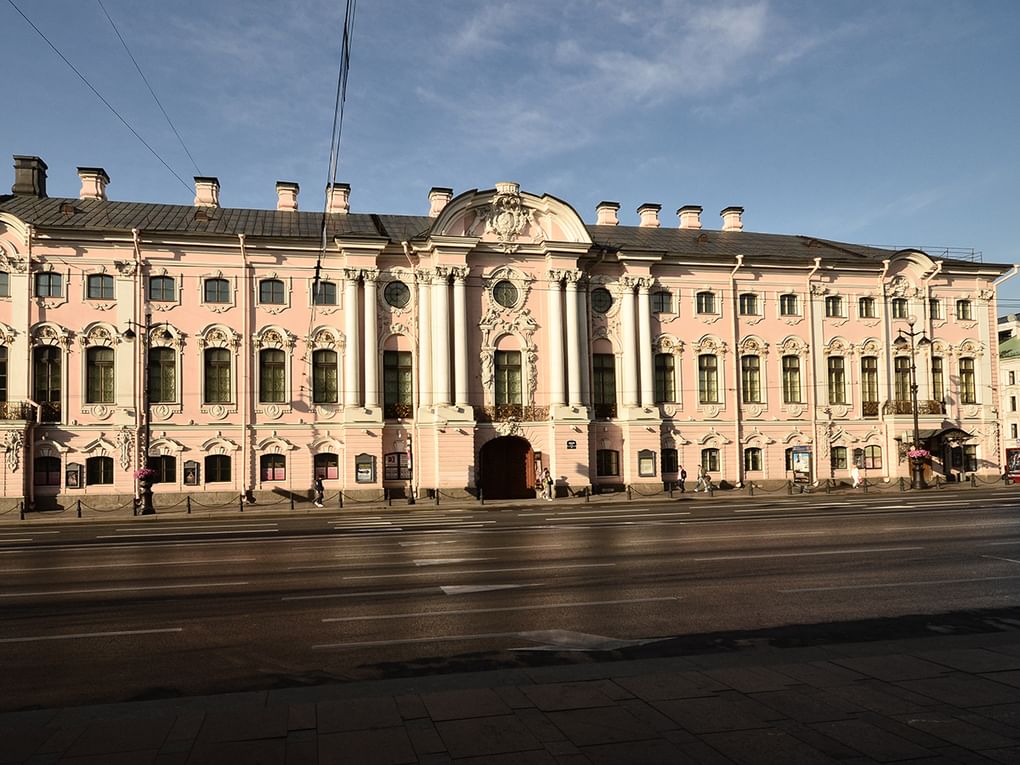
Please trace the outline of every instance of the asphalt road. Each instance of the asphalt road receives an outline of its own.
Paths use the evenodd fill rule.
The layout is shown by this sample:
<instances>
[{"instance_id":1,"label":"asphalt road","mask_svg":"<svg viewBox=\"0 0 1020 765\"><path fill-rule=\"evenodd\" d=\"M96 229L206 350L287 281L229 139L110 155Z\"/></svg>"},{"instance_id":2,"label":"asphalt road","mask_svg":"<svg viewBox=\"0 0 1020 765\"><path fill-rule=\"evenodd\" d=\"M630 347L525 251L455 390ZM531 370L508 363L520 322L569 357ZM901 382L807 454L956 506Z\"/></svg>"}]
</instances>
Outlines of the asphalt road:
<instances>
[{"instance_id":1,"label":"asphalt road","mask_svg":"<svg viewBox=\"0 0 1020 765\"><path fill-rule=\"evenodd\" d=\"M938 493L570 505L543 502L515 508L460 510L422 507L290 517L172 518L159 516L108 523L21 524L0 527L0 710L273 687L586 657L675 645L674 637L773 629L795 637L834 623L882 624L865 620L922 615L927 623L946 613L1020 610L1020 493L962 491Z\"/></svg>"}]
</instances>

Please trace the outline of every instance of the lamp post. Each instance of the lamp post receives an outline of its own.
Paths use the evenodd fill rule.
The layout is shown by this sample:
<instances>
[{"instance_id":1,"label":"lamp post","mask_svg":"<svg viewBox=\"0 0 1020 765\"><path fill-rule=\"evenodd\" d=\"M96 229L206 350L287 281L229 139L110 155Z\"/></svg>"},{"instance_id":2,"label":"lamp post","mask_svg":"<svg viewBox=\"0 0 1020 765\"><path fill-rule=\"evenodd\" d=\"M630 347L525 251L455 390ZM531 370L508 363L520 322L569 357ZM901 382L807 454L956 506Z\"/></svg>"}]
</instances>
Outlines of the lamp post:
<instances>
[{"instance_id":1,"label":"lamp post","mask_svg":"<svg viewBox=\"0 0 1020 765\"><path fill-rule=\"evenodd\" d=\"M143 363L142 372L142 390L143 394L142 415L142 422L143 426L141 452L142 456L140 470L148 469L148 461L151 435L150 397L148 359L150 344L150 332L153 327L151 323L151 314L146 313L144 325L128 320L129 328L122 334L126 339L132 340L136 337L136 333L132 327L137 327L142 334L141 346ZM152 477L147 475L138 479L141 486L142 515L148 515L155 514L152 496ZM165 328L166 322L158 322L156 326L164 325L162 339L172 339L170 332Z\"/></svg>"},{"instance_id":2,"label":"lamp post","mask_svg":"<svg viewBox=\"0 0 1020 765\"><path fill-rule=\"evenodd\" d=\"M922 331L913 330L916 320L912 315L907 321L909 329L905 330L901 329L893 344L896 349L901 351L909 349L910 359L910 388L913 424L913 451L921 449L919 429L918 386L916 376L916 349L930 346L931 342ZM920 457L909 457L911 466L911 489L926 489L927 485L924 476L924 468Z\"/></svg>"}]
</instances>

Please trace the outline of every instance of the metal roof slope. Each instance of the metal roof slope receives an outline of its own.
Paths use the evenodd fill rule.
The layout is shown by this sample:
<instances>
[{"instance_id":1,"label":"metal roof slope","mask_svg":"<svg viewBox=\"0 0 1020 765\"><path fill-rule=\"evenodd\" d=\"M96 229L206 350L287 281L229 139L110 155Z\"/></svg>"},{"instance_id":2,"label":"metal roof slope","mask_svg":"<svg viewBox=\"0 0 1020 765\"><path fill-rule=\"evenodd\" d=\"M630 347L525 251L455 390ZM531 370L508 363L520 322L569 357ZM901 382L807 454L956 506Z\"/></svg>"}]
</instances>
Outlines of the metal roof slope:
<instances>
[{"instance_id":1,"label":"metal roof slope","mask_svg":"<svg viewBox=\"0 0 1020 765\"><path fill-rule=\"evenodd\" d=\"M1000 359L1012 358L1016 358L1020 357L1020 336L1014 336L999 343L999 355Z\"/></svg>"}]
</instances>

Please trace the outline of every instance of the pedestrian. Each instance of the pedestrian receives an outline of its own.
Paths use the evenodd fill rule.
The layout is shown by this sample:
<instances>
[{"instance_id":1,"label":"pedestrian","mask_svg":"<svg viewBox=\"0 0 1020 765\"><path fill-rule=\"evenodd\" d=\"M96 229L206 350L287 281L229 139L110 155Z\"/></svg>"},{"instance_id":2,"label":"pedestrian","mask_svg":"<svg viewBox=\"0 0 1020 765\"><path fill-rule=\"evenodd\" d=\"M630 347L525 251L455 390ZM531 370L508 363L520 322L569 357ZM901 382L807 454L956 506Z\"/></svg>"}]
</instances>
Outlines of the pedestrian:
<instances>
[{"instance_id":1,"label":"pedestrian","mask_svg":"<svg viewBox=\"0 0 1020 765\"><path fill-rule=\"evenodd\" d=\"M324 485L321 476L316 476L313 482L313 487L315 495L314 498L314 503L316 507L324 507L323 501L324 499Z\"/></svg>"},{"instance_id":2,"label":"pedestrian","mask_svg":"<svg viewBox=\"0 0 1020 765\"><path fill-rule=\"evenodd\" d=\"M699 466L697 481L695 492L707 491L711 488L710 477L705 470L703 466Z\"/></svg>"},{"instance_id":3,"label":"pedestrian","mask_svg":"<svg viewBox=\"0 0 1020 765\"><path fill-rule=\"evenodd\" d=\"M851 470L852 488L857 489L861 484L861 474L859 466L856 464L854 464Z\"/></svg>"},{"instance_id":4,"label":"pedestrian","mask_svg":"<svg viewBox=\"0 0 1020 765\"><path fill-rule=\"evenodd\" d=\"M684 467L681 464L679 467L679 476L678 487L681 493L685 493L685 482L687 477L687 473Z\"/></svg>"},{"instance_id":5,"label":"pedestrian","mask_svg":"<svg viewBox=\"0 0 1020 765\"><path fill-rule=\"evenodd\" d=\"M543 472L542 479L543 495L548 501L552 501L554 494L554 481L548 468L545 468Z\"/></svg>"}]
</instances>

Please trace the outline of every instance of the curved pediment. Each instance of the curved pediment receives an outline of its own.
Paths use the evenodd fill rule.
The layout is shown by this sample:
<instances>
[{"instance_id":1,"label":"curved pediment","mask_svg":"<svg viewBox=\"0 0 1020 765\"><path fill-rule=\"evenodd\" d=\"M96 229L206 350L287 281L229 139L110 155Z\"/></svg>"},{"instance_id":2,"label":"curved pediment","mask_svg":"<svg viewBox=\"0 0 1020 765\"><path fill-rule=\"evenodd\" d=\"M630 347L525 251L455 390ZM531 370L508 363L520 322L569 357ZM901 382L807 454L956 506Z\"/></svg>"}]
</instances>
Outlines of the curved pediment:
<instances>
[{"instance_id":1,"label":"curved pediment","mask_svg":"<svg viewBox=\"0 0 1020 765\"><path fill-rule=\"evenodd\" d=\"M549 195L538 196L522 191L517 183L497 183L495 189L482 191L474 190L462 193L445 206L431 229L431 236L472 238L506 252L515 252L519 247L552 242L592 245L586 226L578 214L569 204Z\"/></svg>"}]
</instances>

